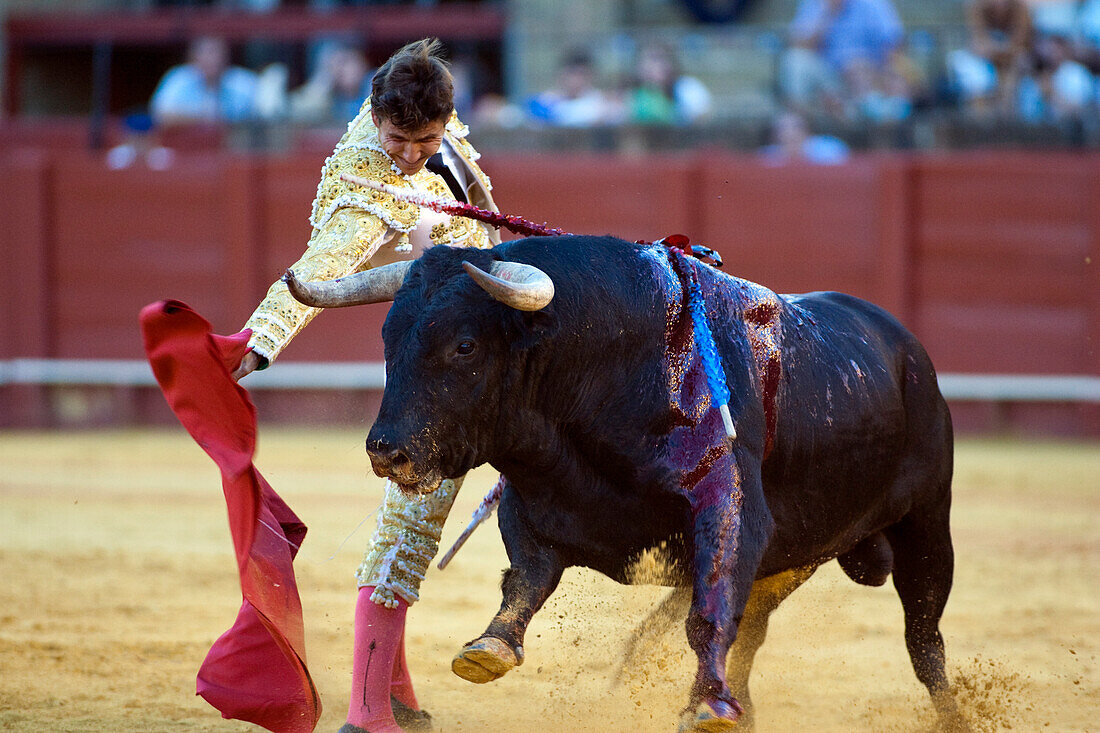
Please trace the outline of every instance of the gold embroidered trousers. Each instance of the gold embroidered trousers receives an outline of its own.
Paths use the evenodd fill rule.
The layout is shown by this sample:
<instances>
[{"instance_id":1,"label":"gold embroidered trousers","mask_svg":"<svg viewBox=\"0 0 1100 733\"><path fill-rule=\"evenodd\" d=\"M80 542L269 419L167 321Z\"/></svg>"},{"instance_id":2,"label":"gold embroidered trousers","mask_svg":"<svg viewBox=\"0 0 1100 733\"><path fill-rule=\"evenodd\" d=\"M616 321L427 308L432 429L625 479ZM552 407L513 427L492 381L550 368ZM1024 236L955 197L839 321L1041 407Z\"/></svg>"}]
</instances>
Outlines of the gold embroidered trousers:
<instances>
[{"instance_id":1,"label":"gold embroidered trousers","mask_svg":"<svg viewBox=\"0 0 1100 733\"><path fill-rule=\"evenodd\" d=\"M462 482L460 478L455 480L445 479L437 490L421 497L408 497L390 480L386 480L384 500L377 517L376 529L356 576L359 587L375 586L370 600L394 609L398 595L411 605L418 600L420 585L431 562L437 553L443 526Z\"/></svg>"}]
</instances>

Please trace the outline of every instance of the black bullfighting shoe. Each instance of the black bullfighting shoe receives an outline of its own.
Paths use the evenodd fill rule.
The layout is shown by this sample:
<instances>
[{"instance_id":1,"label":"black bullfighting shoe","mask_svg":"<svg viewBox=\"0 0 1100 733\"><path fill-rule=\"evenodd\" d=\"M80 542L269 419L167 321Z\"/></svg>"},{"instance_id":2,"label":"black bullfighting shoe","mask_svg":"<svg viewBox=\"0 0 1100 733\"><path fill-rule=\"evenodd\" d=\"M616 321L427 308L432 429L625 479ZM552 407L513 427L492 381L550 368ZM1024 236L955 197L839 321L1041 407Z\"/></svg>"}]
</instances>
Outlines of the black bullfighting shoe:
<instances>
[{"instance_id":1,"label":"black bullfighting shoe","mask_svg":"<svg viewBox=\"0 0 1100 733\"><path fill-rule=\"evenodd\" d=\"M408 733L430 733L433 729L430 714L423 710L414 710L391 695L391 707L396 723Z\"/></svg>"},{"instance_id":2,"label":"black bullfighting shoe","mask_svg":"<svg viewBox=\"0 0 1100 733\"><path fill-rule=\"evenodd\" d=\"M423 710L415 710L391 696L391 706L395 721L406 733L430 733L433 729L430 714ZM369 731L350 723L346 723L339 729L338 733L370 733Z\"/></svg>"}]
</instances>

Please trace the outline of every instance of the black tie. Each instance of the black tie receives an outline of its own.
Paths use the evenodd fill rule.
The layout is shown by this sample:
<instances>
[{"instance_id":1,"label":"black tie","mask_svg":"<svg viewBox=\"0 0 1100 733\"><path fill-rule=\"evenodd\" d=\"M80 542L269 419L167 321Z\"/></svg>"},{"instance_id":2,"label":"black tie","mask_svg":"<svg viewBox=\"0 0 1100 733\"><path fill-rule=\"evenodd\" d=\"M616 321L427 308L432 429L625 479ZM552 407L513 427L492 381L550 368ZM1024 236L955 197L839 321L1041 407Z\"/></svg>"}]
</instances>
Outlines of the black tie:
<instances>
[{"instance_id":1,"label":"black tie","mask_svg":"<svg viewBox=\"0 0 1100 733\"><path fill-rule=\"evenodd\" d=\"M442 154L438 152L429 158L425 165L430 171L439 175L445 180L452 193L457 200L464 203L469 203L466 194L462 187L450 169L445 163Z\"/></svg>"}]
</instances>

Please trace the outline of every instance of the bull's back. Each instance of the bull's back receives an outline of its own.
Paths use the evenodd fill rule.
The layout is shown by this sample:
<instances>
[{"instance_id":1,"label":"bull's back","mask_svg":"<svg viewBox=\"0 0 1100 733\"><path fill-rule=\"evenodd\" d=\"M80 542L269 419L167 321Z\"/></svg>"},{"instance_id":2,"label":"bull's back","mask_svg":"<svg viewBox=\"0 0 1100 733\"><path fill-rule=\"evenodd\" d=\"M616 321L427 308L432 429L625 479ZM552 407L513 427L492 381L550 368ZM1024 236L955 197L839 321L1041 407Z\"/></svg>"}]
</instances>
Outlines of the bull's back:
<instances>
[{"instance_id":1,"label":"bull's back","mask_svg":"<svg viewBox=\"0 0 1100 733\"><path fill-rule=\"evenodd\" d=\"M920 497L913 496L914 486L932 486L945 461L950 465L950 426L945 403L940 395L931 361L917 339L885 310L853 296L828 292L783 297L783 380L777 400L777 428L774 449L763 466L764 490L778 529L772 544L778 552L803 554L802 560L816 560L843 552L861 538L898 520ZM909 481L898 481L902 472L928 473L928 482L915 475Z\"/></svg>"}]
</instances>

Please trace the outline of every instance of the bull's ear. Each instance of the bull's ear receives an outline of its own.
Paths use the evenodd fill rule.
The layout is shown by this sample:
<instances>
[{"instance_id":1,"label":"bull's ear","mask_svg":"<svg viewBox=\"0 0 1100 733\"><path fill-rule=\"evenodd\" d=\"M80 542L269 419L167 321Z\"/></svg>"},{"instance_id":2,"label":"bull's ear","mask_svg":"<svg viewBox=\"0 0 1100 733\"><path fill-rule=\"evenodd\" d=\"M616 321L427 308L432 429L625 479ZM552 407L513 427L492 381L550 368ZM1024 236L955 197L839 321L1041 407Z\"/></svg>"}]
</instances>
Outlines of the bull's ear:
<instances>
[{"instance_id":1,"label":"bull's ear","mask_svg":"<svg viewBox=\"0 0 1100 733\"><path fill-rule=\"evenodd\" d=\"M517 313L522 323L522 334L520 347L525 348L531 348L543 339L554 335L559 329L559 320L552 304L544 308L536 311Z\"/></svg>"}]
</instances>

